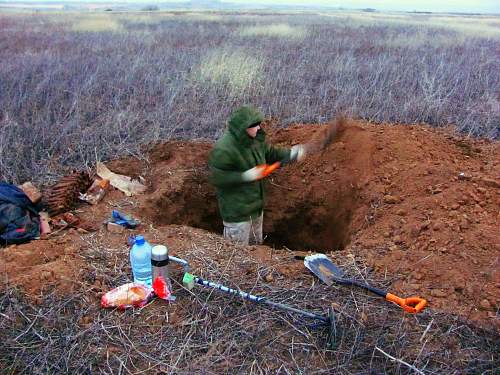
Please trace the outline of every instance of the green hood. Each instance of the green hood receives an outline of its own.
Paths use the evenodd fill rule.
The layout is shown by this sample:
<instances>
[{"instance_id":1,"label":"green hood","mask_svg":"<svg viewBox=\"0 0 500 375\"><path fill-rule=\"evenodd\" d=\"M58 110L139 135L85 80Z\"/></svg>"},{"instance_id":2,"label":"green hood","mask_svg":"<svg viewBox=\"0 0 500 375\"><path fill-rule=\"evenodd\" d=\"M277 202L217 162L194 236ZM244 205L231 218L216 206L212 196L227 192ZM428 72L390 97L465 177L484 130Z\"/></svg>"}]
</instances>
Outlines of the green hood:
<instances>
[{"instance_id":1,"label":"green hood","mask_svg":"<svg viewBox=\"0 0 500 375\"><path fill-rule=\"evenodd\" d=\"M264 117L260 111L254 107L250 106L242 106L233 112L229 121L229 131L240 143L245 144L250 144L252 140L245 131L251 125L263 121Z\"/></svg>"}]
</instances>

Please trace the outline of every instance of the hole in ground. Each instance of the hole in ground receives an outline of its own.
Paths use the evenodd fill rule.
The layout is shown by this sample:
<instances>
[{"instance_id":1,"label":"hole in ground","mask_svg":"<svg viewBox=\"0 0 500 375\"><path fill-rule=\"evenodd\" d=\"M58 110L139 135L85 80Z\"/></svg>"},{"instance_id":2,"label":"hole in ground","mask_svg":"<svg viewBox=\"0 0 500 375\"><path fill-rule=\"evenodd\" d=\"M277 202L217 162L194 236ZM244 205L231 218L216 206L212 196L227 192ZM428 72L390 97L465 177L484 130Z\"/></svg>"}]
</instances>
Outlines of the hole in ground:
<instances>
[{"instance_id":1,"label":"hole in ground","mask_svg":"<svg viewBox=\"0 0 500 375\"><path fill-rule=\"evenodd\" d=\"M264 234L266 238L265 243L276 248L286 247L292 250L309 250L319 252L326 252L342 249L350 242L352 231L352 223L358 200L358 195L356 189L338 190L325 190L322 195L301 200L294 196L283 196L282 192L270 191L268 202L264 215ZM192 175L183 179L182 183L176 184L174 189L166 190L150 201L150 207L155 209L154 220L162 224L175 224L186 225L203 229L221 234L223 230L222 221L219 214L215 191L203 175Z\"/></svg>"},{"instance_id":2,"label":"hole in ground","mask_svg":"<svg viewBox=\"0 0 500 375\"><path fill-rule=\"evenodd\" d=\"M320 211L327 211L319 213L313 208L301 207L293 217L284 219L277 223L270 223L274 225L274 229L264 233L266 237L265 243L276 248L281 248L285 247L294 250L309 250L317 252L325 252L344 249L349 244L351 235L350 226L352 216L352 212L348 211L340 212L328 212L328 208Z\"/></svg>"},{"instance_id":3,"label":"hole in ground","mask_svg":"<svg viewBox=\"0 0 500 375\"><path fill-rule=\"evenodd\" d=\"M317 252L326 252L343 249L349 244L352 232L352 223L358 200L358 193L353 189L345 190L333 189L329 191L325 191L318 197L311 197L304 201L298 201L285 197L272 202L268 216L267 244L278 248L285 247L294 250L309 250ZM266 221L264 227L266 228Z\"/></svg>"}]
</instances>

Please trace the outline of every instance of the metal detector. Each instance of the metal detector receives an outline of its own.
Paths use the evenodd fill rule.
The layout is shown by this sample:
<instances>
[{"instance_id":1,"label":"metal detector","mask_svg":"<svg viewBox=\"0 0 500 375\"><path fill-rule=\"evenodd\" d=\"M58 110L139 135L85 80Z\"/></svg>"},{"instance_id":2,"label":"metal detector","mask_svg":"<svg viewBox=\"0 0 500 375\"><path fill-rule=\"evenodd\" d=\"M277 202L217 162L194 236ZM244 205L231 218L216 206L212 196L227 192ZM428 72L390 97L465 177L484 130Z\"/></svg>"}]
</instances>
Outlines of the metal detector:
<instances>
[{"instance_id":1,"label":"metal detector","mask_svg":"<svg viewBox=\"0 0 500 375\"><path fill-rule=\"evenodd\" d=\"M219 290L228 294L239 296L245 299L256 303L265 304L274 308L299 314L308 318L320 321L328 327L328 347L332 349L336 347L338 335L334 310L330 306L326 316L317 314L280 303L271 301L265 297L253 295L249 293L227 287L223 285L202 279L189 273L184 273L183 284L189 291L193 288L195 284L210 288Z\"/></svg>"},{"instance_id":2,"label":"metal detector","mask_svg":"<svg viewBox=\"0 0 500 375\"><path fill-rule=\"evenodd\" d=\"M188 290L193 289L195 283L205 287L216 289L232 295L236 295L256 303L262 303L275 308L299 314L308 318L320 321L328 327L328 346L330 349L334 349L340 336L340 331L337 327L337 323L334 310L331 306L328 308L326 316L317 314L287 305L271 301L265 297L252 295L250 293L230 288L220 284L205 280L190 273L191 268L188 261L169 255L169 260L182 266L184 271L183 284Z\"/></svg>"}]
</instances>

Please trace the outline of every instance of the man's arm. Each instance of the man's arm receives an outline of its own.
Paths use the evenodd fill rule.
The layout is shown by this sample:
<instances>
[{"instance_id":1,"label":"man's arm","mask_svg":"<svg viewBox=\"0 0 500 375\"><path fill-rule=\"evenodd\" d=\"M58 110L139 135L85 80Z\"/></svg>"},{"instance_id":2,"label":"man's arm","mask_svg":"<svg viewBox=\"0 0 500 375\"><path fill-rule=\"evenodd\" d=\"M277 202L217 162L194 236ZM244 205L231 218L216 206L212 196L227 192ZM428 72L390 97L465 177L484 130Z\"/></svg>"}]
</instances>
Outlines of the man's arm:
<instances>
[{"instance_id":1,"label":"man's arm","mask_svg":"<svg viewBox=\"0 0 500 375\"><path fill-rule=\"evenodd\" d=\"M275 147L272 145L266 143L265 146L265 153L266 163L271 164L272 164L279 161L283 164L285 164L291 161L290 159L291 153L289 148Z\"/></svg>"},{"instance_id":2,"label":"man's arm","mask_svg":"<svg viewBox=\"0 0 500 375\"><path fill-rule=\"evenodd\" d=\"M243 172L235 171L236 168L231 161L230 155L225 151L214 149L211 154L209 160L209 166L211 171L211 175L208 180L216 187L221 187L241 184L243 183L255 181L263 178L267 176L266 170L268 166L265 164L256 166Z\"/></svg>"},{"instance_id":3,"label":"man's arm","mask_svg":"<svg viewBox=\"0 0 500 375\"><path fill-rule=\"evenodd\" d=\"M290 148L285 148L275 147L271 145L266 144L266 163L272 164L278 161L282 164L286 164L291 162L300 161L306 156L306 147L300 144L294 146Z\"/></svg>"},{"instance_id":4,"label":"man's arm","mask_svg":"<svg viewBox=\"0 0 500 375\"><path fill-rule=\"evenodd\" d=\"M231 157L227 151L221 150L216 148L212 150L210 155L208 164L211 170L211 174L208 180L215 186L220 187L240 184L244 182L242 172L236 170L234 164L231 159Z\"/></svg>"}]
</instances>

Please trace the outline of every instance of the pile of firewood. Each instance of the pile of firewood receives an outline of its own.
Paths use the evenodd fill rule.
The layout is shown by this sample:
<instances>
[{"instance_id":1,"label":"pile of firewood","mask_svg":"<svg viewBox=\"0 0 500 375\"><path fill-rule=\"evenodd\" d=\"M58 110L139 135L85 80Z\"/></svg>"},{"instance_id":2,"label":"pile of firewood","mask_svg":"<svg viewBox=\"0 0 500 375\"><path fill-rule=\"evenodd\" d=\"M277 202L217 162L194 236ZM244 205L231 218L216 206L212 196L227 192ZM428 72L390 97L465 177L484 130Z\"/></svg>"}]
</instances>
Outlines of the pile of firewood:
<instances>
[{"instance_id":1,"label":"pile of firewood","mask_svg":"<svg viewBox=\"0 0 500 375\"><path fill-rule=\"evenodd\" d=\"M62 178L45 193L45 204L50 215L56 215L60 213L69 211L75 207L79 200L79 194L86 192L92 183L92 178L87 172L81 171L83 172L76 172Z\"/></svg>"}]
</instances>

